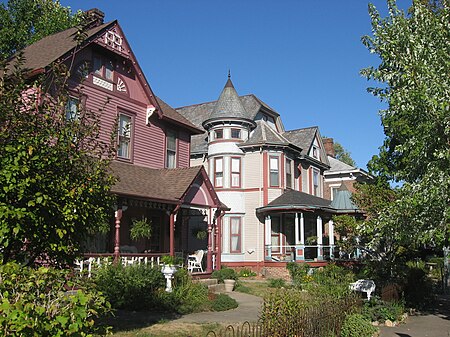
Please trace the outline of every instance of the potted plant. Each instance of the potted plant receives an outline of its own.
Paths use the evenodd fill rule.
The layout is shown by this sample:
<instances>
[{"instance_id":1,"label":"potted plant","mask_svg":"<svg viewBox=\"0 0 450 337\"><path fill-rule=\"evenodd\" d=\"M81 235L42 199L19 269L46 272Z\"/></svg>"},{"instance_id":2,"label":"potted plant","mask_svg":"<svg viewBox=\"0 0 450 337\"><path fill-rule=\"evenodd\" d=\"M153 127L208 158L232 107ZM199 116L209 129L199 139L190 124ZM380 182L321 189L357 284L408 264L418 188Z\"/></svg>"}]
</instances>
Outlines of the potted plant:
<instances>
[{"instance_id":1,"label":"potted plant","mask_svg":"<svg viewBox=\"0 0 450 337\"><path fill-rule=\"evenodd\" d=\"M197 238L199 240L205 240L207 237L207 230L199 228L194 228L192 231L193 236Z\"/></svg>"},{"instance_id":2,"label":"potted plant","mask_svg":"<svg viewBox=\"0 0 450 337\"><path fill-rule=\"evenodd\" d=\"M163 264L161 271L166 279L166 287L165 291L168 292L172 292L172 282L173 276L176 272L177 270L177 266L180 262L180 258L175 257L175 256L166 255L161 258L161 261Z\"/></svg>"},{"instance_id":3,"label":"potted plant","mask_svg":"<svg viewBox=\"0 0 450 337\"><path fill-rule=\"evenodd\" d=\"M238 279L238 276L234 269L229 268L225 267L220 269L213 272L211 276L217 279L219 283L224 283L226 292L232 292L234 288L235 284Z\"/></svg>"},{"instance_id":4,"label":"potted plant","mask_svg":"<svg viewBox=\"0 0 450 337\"><path fill-rule=\"evenodd\" d=\"M147 238L147 239L151 238L152 230L152 225L151 220L149 220L145 217L143 216L141 220L133 219L132 221L132 225L130 231L130 236L132 240L138 240L143 238Z\"/></svg>"}]
</instances>

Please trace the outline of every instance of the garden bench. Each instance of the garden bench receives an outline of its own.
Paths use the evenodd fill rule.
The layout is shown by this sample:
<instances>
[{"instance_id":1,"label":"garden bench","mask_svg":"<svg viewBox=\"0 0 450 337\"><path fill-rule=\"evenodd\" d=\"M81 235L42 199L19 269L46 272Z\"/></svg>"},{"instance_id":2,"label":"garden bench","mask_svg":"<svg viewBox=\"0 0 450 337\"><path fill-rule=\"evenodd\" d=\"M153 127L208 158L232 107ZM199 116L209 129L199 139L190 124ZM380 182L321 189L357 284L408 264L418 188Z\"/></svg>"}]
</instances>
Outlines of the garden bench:
<instances>
[{"instance_id":1,"label":"garden bench","mask_svg":"<svg viewBox=\"0 0 450 337\"><path fill-rule=\"evenodd\" d=\"M351 285L349 286L351 290L356 291L365 292L367 296L367 299L370 300L371 296L371 295L375 290L375 284L373 280L369 280L361 279L354 282L349 284Z\"/></svg>"}]
</instances>

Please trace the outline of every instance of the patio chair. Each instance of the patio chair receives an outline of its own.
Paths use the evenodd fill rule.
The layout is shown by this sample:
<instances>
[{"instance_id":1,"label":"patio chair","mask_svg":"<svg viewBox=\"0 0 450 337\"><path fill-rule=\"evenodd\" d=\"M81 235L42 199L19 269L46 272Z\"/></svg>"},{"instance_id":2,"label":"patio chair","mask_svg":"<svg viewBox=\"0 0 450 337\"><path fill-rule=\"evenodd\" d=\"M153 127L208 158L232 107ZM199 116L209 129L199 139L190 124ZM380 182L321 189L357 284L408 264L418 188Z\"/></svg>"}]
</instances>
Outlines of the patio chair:
<instances>
[{"instance_id":1,"label":"patio chair","mask_svg":"<svg viewBox=\"0 0 450 337\"><path fill-rule=\"evenodd\" d=\"M188 257L187 261L188 267L187 266L188 271L193 272L198 269L201 272L203 272L202 262L204 254L204 252L203 250L199 250L194 253L195 254L188 255Z\"/></svg>"}]
</instances>

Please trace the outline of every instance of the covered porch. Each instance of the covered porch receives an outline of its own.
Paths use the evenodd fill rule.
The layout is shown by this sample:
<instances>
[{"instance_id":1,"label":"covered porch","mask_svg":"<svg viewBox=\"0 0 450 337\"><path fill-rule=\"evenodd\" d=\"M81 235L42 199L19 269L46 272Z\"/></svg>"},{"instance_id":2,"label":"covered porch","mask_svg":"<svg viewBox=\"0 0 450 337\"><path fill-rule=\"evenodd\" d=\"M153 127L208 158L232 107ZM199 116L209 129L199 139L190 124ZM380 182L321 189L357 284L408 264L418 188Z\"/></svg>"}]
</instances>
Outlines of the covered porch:
<instances>
[{"instance_id":1,"label":"covered porch","mask_svg":"<svg viewBox=\"0 0 450 337\"><path fill-rule=\"evenodd\" d=\"M332 218L335 211L331 206L331 201L317 197L301 192L289 190L266 206L258 208L256 211L258 217L264 225L264 245L265 249L264 253L265 261L282 262L289 262L322 261L331 260L338 255L338 250L335 244L334 224Z\"/></svg>"},{"instance_id":2,"label":"covered porch","mask_svg":"<svg viewBox=\"0 0 450 337\"><path fill-rule=\"evenodd\" d=\"M210 273L220 265L220 234L221 223L225 208L220 202L209 180L203 167L157 170L119 162L112 162L113 172L121 179L114 186L112 191L117 197L117 204L111 218L109 231L91 237L86 243L84 250L84 260L85 268L91 268L96 264L101 264L108 260L126 265L140 263L155 265L161 264L161 256L168 255L181 258L182 264L186 263L186 258L197 250L204 250L204 257L202 261L203 273ZM137 238L131 235L133 226L139 221L144 222L150 227L150 234Z\"/></svg>"}]
</instances>

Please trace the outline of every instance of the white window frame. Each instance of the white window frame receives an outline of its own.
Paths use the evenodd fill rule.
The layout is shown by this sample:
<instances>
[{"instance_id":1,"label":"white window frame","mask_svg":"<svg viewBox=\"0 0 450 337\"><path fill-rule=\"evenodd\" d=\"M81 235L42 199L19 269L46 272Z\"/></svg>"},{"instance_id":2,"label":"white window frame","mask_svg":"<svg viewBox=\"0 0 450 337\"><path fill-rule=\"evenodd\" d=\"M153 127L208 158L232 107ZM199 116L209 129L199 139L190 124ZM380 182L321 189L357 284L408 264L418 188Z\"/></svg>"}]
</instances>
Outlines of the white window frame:
<instances>
[{"instance_id":1,"label":"white window frame","mask_svg":"<svg viewBox=\"0 0 450 337\"><path fill-rule=\"evenodd\" d=\"M117 154L118 158L124 159L131 160L132 150L132 143L133 121L133 117L125 113L119 113L118 138L118 145ZM122 152L122 147L124 145L126 150ZM124 120L127 119L128 121Z\"/></svg>"},{"instance_id":2,"label":"white window frame","mask_svg":"<svg viewBox=\"0 0 450 337\"><path fill-rule=\"evenodd\" d=\"M176 168L177 166L177 135L175 131L171 130L167 130L166 133L166 168ZM172 143L173 147L170 146Z\"/></svg>"}]
</instances>

